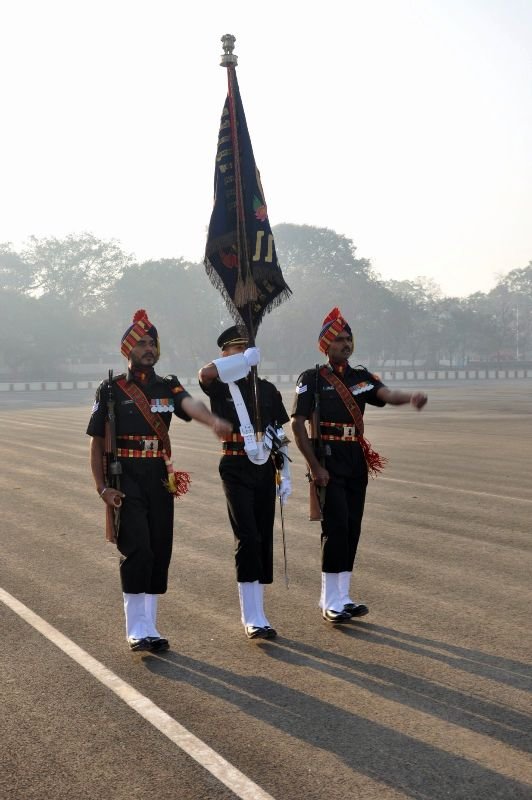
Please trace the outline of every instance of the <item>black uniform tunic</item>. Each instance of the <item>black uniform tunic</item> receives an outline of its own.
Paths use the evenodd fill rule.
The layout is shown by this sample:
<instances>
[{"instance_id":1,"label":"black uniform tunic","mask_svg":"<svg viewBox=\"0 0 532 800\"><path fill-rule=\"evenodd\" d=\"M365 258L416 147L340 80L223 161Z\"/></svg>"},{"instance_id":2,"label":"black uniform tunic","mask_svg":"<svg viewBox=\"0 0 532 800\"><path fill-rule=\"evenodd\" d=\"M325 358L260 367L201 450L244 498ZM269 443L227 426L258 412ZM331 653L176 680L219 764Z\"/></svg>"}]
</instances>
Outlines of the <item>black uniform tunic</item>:
<instances>
[{"instance_id":1,"label":"black uniform tunic","mask_svg":"<svg viewBox=\"0 0 532 800\"><path fill-rule=\"evenodd\" d=\"M120 458L122 466L121 489L126 495L122 503L117 547L122 556L119 564L123 592L161 594L166 592L168 572L172 552L174 499L163 483L168 477L163 457L147 457L140 456ZM116 376L113 382L118 447L138 451L143 445L142 438L156 435L134 402L115 382L121 377L133 382L133 375L128 371L127 376ZM136 382L148 399L152 413L158 414L168 429L173 413L186 422L191 419L181 408L183 399L190 396L174 376L160 377L150 370L147 383ZM87 430L87 435L104 437L107 408L107 393L108 381L103 381L97 389L95 401ZM133 436L139 439L120 439Z\"/></svg>"},{"instance_id":2,"label":"black uniform tunic","mask_svg":"<svg viewBox=\"0 0 532 800\"><path fill-rule=\"evenodd\" d=\"M273 533L276 491L274 462L271 458L261 465L253 464L246 456L242 442L224 442L224 452L231 453L222 455L219 468L225 494L230 523L234 534L236 575L238 582L252 582L257 580L262 584L273 583ZM279 392L274 385L263 379L258 379L258 393L261 418L264 428L271 424L277 429L289 420ZM227 384L217 379L207 386L199 385L209 397L213 413L232 422L234 431L240 431L240 422ZM236 382L240 390L249 414L252 419L252 405L248 378Z\"/></svg>"},{"instance_id":3,"label":"black uniform tunic","mask_svg":"<svg viewBox=\"0 0 532 800\"><path fill-rule=\"evenodd\" d=\"M324 440L325 466L330 476L326 491L321 534L322 572L352 572L361 529L368 476L367 466L361 446L358 441L344 441ZM366 403L381 407L386 404L377 398L376 393L384 384L364 367L360 366L353 368L348 365L343 374L334 373L349 389L363 416ZM318 374L318 385L321 423L337 423L354 426L353 418L335 388ZM310 419L315 407L316 379L316 369L311 369L302 373L298 379L292 415ZM327 436L342 435L345 429L321 425L321 434ZM362 432L356 430L357 436Z\"/></svg>"}]
</instances>

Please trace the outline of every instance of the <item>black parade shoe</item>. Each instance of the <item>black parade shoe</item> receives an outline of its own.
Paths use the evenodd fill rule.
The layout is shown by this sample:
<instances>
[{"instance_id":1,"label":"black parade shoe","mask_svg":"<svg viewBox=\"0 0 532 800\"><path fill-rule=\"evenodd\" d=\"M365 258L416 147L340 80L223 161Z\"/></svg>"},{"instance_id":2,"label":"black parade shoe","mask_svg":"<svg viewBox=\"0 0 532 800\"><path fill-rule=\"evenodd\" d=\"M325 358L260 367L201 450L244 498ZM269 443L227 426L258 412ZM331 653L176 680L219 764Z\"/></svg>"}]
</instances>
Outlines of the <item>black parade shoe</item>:
<instances>
[{"instance_id":1,"label":"black parade shoe","mask_svg":"<svg viewBox=\"0 0 532 800\"><path fill-rule=\"evenodd\" d=\"M344 605L344 611L349 613L350 617L361 617L367 615L369 612L369 608L363 603L349 603Z\"/></svg>"},{"instance_id":2,"label":"black parade shoe","mask_svg":"<svg viewBox=\"0 0 532 800\"><path fill-rule=\"evenodd\" d=\"M147 641L149 642L150 646L150 650L153 652L161 652L166 651L170 648L169 642L166 638L160 637L147 637Z\"/></svg>"},{"instance_id":3,"label":"black parade shoe","mask_svg":"<svg viewBox=\"0 0 532 800\"><path fill-rule=\"evenodd\" d=\"M254 626L250 625L245 625L245 632L248 639L259 639L269 638L267 630L265 627Z\"/></svg>"},{"instance_id":4,"label":"black parade shoe","mask_svg":"<svg viewBox=\"0 0 532 800\"><path fill-rule=\"evenodd\" d=\"M338 612L331 609L326 609L322 611L322 616L324 620L330 623L337 624L341 624L347 622L351 619L351 614L346 611L342 611Z\"/></svg>"},{"instance_id":5,"label":"black parade shoe","mask_svg":"<svg viewBox=\"0 0 532 800\"><path fill-rule=\"evenodd\" d=\"M150 651L152 649L148 638L135 639L130 637L128 640L129 649L134 652Z\"/></svg>"}]
</instances>

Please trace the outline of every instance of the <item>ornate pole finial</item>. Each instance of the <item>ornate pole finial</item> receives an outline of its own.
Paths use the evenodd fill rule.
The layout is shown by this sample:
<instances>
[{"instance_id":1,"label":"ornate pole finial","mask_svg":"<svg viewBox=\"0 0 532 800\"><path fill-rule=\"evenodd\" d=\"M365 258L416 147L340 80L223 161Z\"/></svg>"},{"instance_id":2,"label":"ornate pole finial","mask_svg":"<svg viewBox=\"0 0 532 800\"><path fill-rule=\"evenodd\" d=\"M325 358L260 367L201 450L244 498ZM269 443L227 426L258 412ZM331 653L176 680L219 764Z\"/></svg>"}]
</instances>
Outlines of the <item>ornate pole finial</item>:
<instances>
[{"instance_id":1,"label":"ornate pole finial","mask_svg":"<svg viewBox=\"0 0 532 800\"><path fill-rule=\"evenodd\" d=\"M224 52L221 57L220 66L227 67L231 65L237 66L238 61L238 57L233 53L236 37L230 34L226 34L221 37Z\"/></svg>"}]
</instances>

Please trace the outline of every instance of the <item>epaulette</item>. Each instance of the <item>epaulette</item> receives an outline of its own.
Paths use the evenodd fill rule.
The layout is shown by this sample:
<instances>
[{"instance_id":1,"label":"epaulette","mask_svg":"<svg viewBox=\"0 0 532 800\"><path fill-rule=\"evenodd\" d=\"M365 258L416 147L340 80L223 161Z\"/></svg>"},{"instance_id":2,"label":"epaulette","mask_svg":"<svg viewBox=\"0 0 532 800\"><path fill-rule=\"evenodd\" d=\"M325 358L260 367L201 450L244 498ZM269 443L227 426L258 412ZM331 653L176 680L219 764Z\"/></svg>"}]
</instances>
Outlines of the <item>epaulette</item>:
<instances>
[{"instance_id":1,"label":"epaulette","mask_svg":"<svg viewBox=\"0 0 532 800\"><path fill-rule=\"evenodd\" d=\"M381 378L379 374L372 372L364 365L359 364L353 369L357 369L363 370L367 372L376 380L380 382L381 382Z\"/></svg>"},{"instance_id":2,"label":"epaulette","mask_svg":"<svg viewBox=\"0 0 532 800\"><path fill-rule=\"evenodd\" d=\"M317 364L313 367L309 367L308 369L304 369L302 373L299 375L297 380L299 381L299 380L302 376L307 374L307 372L314 372L315 375L316 373L316 366L318 369L318 373L321 368L325 366L325 364Z\"/></svg>"},{"instance_id":3,"label":"epaulette","mask_svg":"<svg viewBox=\"0 0 532 800\"><path fill-rule=\"evenodd\" d=\"M171 374L164 377L163 380L167 383L169 388L173 395L176 395L182 392L186 391L180 382L177 376Z\"/></svg>"}]
</instances>

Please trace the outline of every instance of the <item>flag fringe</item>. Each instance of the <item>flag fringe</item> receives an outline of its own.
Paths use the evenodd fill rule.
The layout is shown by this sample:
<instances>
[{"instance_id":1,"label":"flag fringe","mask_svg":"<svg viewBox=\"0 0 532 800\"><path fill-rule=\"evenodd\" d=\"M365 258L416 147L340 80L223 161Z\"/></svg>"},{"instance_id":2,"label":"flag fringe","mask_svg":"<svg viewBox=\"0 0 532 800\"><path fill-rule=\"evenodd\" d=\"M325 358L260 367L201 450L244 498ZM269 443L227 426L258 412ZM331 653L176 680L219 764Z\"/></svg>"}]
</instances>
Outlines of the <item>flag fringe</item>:
<instances>
[{"instance_id":1,"label":"flag fringe","mask_svg":"<svg viewBox=\"0 0 532 800\"><path fill-rule=\"evenodd\" d=\"M250 321L244 317L245 307L250 301L252 303L259 298L258 292L251 300L245 299L237 306L236 302L237 294L234 300L227 290L225 285L218 272L207 256L204 261L204 263L207 275L214 288L220 292L229 312L235 323L248 327ZM260 314L254 316L258 321L257 328L265 314L269 313L291 297L292 291L287 285L276 297L271 300L267 307L261 310ZM253 279L250 275L249 280L253 283Z\"/></svg>"}]
</instances>

